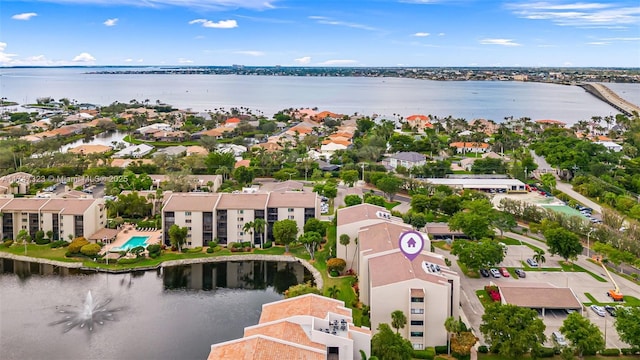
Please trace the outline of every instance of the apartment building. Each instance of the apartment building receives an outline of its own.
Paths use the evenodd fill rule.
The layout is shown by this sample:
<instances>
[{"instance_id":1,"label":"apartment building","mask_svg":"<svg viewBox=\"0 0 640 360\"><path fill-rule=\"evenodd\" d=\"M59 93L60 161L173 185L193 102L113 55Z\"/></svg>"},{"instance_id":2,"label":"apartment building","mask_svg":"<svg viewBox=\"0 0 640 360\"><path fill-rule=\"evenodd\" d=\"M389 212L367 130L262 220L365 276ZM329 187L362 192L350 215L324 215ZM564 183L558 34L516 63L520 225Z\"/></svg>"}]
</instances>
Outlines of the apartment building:
<instances>
[{"instance_id":1,"label":"apartment building","mask_svg":"<svg viewBox=\"0 0 640 360\"><path fill-rule=\"evenodd\" d=\"M459 317L460 287L459 275L446 265L443 256L430 252L430 241L427 234L420 233L424 241L423 251L414 259L410 260L399 250L399 239L404 232L413 231L412 226L390 219L380 213L382 208L371 205L345 208L340 210L355 208L342 218L338 217L338 226L345 234L352 230L352 225L348 221L361 225L354 238L358 239L355 255L346 261L355 264L359 279L360 301L370 306L371 329L376 329L380 323L391 323L391 313L396 310L404 311L408 321L407 326L400 331L401 335L410 341L415 349L446 344L447 334L443 324L448 316Z\"/></svg>"},{"instance_id":2,"label":"apartment building","mask_svg":"<svg viewBox=\"0 0 640 360\"><path fill-rule=\"evenodd\" d=\"M304 225L309 218L320 218L320 201L316 193L306 192L271 192L269 193L174 193L169 196L163 208L162 213L164 243L169 245L168 229L174 224L188 229L187 247L206 246L208 242L217 239L220 244L228 244L234 242L251 242L256 245L261 243L262 239L266 241L273 240L273 224L277 221L288 219L296 221L300 233L302 233ZM266 231L262 234L251 229L246 229L245 225L257 219L264 219L266 224Z\"/></svg>"},{"instance_id":3,"label":"apartment building","mask_svg":"<svg viewBox=\"0 0 640 360\"><path fill-rule=\"evenodd\" d=\"M76 199L52 198L1 198L0 203L0 212L2 216L2 223L1 234L2 238L14 239L20 230L27 230L32 237L37 231L41 230L45 232L52 231L54 240L74 238L82 236L88 238L106 225L106 211L103 199L80 198Z\"/></svg>"},{"instance_id":4,"label":"apartment building","mask_svg":"<svg viewBox=\"0 0 640 360\"><path fill-rule=\"evenodd\" d=\"M208 359L224 360L251 359L276 360L287 359L327 360L346 360L361 359L360 350L368 357L370 353L371 332L368 328L356 327L353 323L351 309L344 306L344 302L314 294L304 295L263 305L260 319L258 325L246 327L243 338L212 345Z\"/></svg>"}]
</instances>

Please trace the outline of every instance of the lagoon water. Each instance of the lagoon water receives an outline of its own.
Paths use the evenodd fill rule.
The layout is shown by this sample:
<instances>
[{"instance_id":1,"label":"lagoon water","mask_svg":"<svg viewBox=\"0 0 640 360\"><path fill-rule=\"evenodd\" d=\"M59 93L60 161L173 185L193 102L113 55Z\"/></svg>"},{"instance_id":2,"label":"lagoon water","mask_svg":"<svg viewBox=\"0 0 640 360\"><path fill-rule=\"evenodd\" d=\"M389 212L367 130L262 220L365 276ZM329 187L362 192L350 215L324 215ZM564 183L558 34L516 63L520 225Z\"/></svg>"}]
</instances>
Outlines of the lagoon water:
<instances>
[{"instance_id":1,"label":"lagoon water","mask_svg":"<svg viewBox=\"0 0 640 360\"><path fill-rule=\"evenodd\" d=\"M618 111L576 86L523 82L479 81L447 82L398 78L246 76L226 75L112 74L90 74L86 72L105 70L100 68L0 68L0 96L23 104L35 102L38 97L50 96L57 100L63 97L106 106L114 101L127 102L133 99L154 103L158 100L179 108L199 111L235 107L246 107L255 112L261 112L268 117L285 108L312 107L350 115L354 113L409 116L416 113L429 114L441 117L451 116L468 119L485 118L501 122L505 117L561 120L570 124L596 116L615 115ZM636 84L612 84L611 88L636 104L640 102L640 87Z\"/></svg>"},{"instance_id":2,"label":"lagoon water","mask_svg":"<svg viewBox=\"0 0 640 360\"><path fill-rule=\"evenodd\" d=\"M0 259L0 358L7 360L43 359L58 360L116 359L120 360L157 359L206 359L212 344L242 337L244 327L258 324L262 304L282 299L281 292L292 284L309 280L311 276L300 263L283 263L256 261L213 263L165 268L161 271L145 271L128 274L71 274L64 269L47 267L43 265ZM65 333L64 324L50 325L62 317L58 310L81 308L90 290L94 301L98 303L112 297L109 307L126 307L116 313L117 321L108 321L103 325L95 325L92 333L86 328L76 327Z\"/></svg>"}]
</instances>

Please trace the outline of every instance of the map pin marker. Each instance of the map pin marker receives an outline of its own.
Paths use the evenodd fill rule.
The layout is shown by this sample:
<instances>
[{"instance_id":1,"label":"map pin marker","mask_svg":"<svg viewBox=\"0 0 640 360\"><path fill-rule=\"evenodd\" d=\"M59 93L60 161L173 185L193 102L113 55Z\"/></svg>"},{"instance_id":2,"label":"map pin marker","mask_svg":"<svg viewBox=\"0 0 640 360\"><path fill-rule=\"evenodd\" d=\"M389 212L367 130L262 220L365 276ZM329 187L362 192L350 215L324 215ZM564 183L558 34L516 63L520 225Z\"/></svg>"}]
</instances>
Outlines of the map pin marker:
<instances>
[{"instance_id":1,"label":"map pin marker","mask_svg":"<svg viewBox=\"0 0 640 360\"><path fill-rule=\"evenodd\" d=\"M399 241L399 245L400 249L407 259L413 261L416 257L423 250L424 244L424 240L422 236L419 232L413 231L408 231L403 233L400 237Z\"/></svg>"}]
</instances>

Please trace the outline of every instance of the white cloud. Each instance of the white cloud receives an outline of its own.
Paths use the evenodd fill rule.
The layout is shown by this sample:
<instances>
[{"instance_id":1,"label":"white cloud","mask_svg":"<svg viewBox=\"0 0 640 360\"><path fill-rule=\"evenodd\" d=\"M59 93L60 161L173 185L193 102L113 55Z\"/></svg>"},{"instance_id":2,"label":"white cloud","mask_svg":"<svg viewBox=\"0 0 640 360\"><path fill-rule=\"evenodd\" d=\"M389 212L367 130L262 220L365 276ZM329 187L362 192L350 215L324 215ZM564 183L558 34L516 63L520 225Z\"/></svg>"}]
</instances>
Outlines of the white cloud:
<instances>
[{"instance_id":1,"label":"white cloud","mask_svg":"<svg viewBox=\"0 0 640 360\"><path fill-rule=\"evenodd\" d=\"M442 32L437 35L439 36L445 36L445 34L446 33Z\"/></svg>"},{"instance_id":2,"label":"white cloud","mask_svg":"<svg viewBox=\"0 0 640 360\"><path fill-rule=\"evenodd\" d=\"M430 36L430 33L424 32L418 32L414 34L411 36L420 37L426 37Z\"/></svg>"},{"instance_id":3,"label":"white cloud","mask_svg":"<svg viewBox=\"0 0 640 360\"><path fill-rule=\"evenodd\" d=\"M189 59L183 58L179 58L178 61L178 63L183 64L192 64L193 62L194 61Z\"/></svg>"},{"instance_id":4,"label":"white cloud","mask_svg":"<svg viewBox=\"0 0 640 360\"><path fill-rule=\"evenodd\" d=\"M332 60L328 60L324 62L320 63L320 65L332 65L330 66L339 65L353 65L358 63L358 61L357 60L345 59L334 59Z\"/></svg>"},{"instance_id":5,"label":"white cloud","mask_svg":"<svg viewBox=\"0 0 640 360\"><path fill-rule=\"evenodd\" d=\"M12 63L17 55L15 54L5 53L5 50L7 46L7 43L1 42L0 43L0 64L2 64L6 65Z\"/></svg>"},{"instance_id":6,"label":"white cloud","mask_svg":"<svg viewBox=\"0 0 640 360\"><path fill-rule=\"evenodd\" d=\"M548 20L560 26L571 26L591 28L593 27L610 28L623 28L626 26L640 24L640 6L628 6L618 3L581 2L558 4L551 2L540 1L542 2L510 4L507 5L515 14L523 18L535 20Z\"/></svg>"},{"instance_id":7,"label":"white cloud","mask_svg":"<svg viewBox=\"0 0 640 360\"><path fill-rule=\"evenodd\" d=\"M36 17L37 15L37 13L33 12L27 12L29 13L24 13L16 14L12 16L12 19L17 20L27 21L31 19L32 17Z\"/></svg>"},{"instance_id":8,"label":"white cloud","mask_svg":"<svg viewBox=\"0 0 640 360\"><path fill-rule=\"evenodd\" d=\"M640 37L615 37L613 38L606 38L602 40L611 41L640 41Z\"/></svg>"},{"instance_id":9,"label":"white cloud","mask_svg":"<svg viewBox=\"0 0 640 360\"><path fill-rule=\"evenodd\" d=\"M295 63L302 65L305 65L310 63L312 58L310 56L307 56L303 57L294 59Z\"/></svg>"},{"instance_id":10,"label":"white cloud","mask_svg":"<svg viewBox=\"0 0 640 360\"><path fill-rule=\"evenodd\" d=\"M508 39L487 38L485 39L480 40L480 43L486 45L491 45L512 46L521 46L521 44L513 42L513 40L509 39Z\"/></svg>"},{"instance_id":11,"label":"white cloud","mask_svg":"<svg viewBox=\"0 0 640 360\"><path fill-rule=\"evenodd\" d=\"M191 21L190 20L189 24L202 24L203 27L210 28L214 28L227 29L239 27L236 20L223 20L216 22L210 20L204 19L196 19Z\"/></svg>"},{"instance_id":12,"label":"white cloud","mask_svg":"<svg viewBox=\"0 0 640 360\"><path fill-rule=\"evenodd\" d=\"M111 18L113 19L108 19L103 22L104 25L108 27L115 26L119 19L117 18Z\"/></svg>"},{"instance_id":13,"label":"white cloud","mask_svg":"<svg viewBox=\"0 0 640 360\"><path fill-rule=\"evenodd\" d=\"M242 8L247 9L261 10L276 9L275 3L282 0L273 0L269 1L261 0L142 0L51 0L37 0L35 1L63 4L69 4L88 5L93 4L107 6L122 6L145 7L155 8L166 7L184 7L194 9L221 11L238 9Z\"/></svg>"},{"instance_id":14,"label":"white cloud","mask_svg":"<svg viewBox=\"0 0 640 360\"><path fill-rule=\"evenodd\" d=\"M84 52L74 57L72 61L75 62L93 62L97 59L90 54L86 52Z\"/></svg>"},{"instance_id":15,"label":"white cloud","mask_svg":"<svg viewBox=\"0 0 640 360\"><path fill-rule=\"evenodd\" d=\"M361 24L335 20L331 18L322 16L309 16L308 18L316 21L317 23L327 25L341 26L370 31L377 31L376 28Z\"/></svg>"},{"instance_id":16,"label":"white cloud","mask_svg":"<svg viewBox=\"0 0 640 360\"><path fill-rule=\"evenodd\" d=\"M591 45L598 45L596 46L610 45L610 43L608 42L596 41L594 42L589 42L586 44Z\"/></svg>"},{"instance_id":17,"label":"white cloud","mask_svg":"<svg viewBox=\"0 0 640 360\"><path fill-rule=\"evenodd\" d=\"M262 51L248 50L244 50L240 51L236 51L233 53L244 55L254 56L256 57L263 56L266 54Z\"/></svg>"}]
</instances>

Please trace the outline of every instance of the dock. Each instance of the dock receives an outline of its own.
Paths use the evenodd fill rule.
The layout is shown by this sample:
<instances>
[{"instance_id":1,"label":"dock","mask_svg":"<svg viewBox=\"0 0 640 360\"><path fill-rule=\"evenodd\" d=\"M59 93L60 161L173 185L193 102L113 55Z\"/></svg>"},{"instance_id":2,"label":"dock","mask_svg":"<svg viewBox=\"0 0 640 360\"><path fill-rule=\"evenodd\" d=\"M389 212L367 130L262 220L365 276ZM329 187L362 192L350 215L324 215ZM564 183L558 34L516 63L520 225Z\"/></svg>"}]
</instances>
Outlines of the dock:
<instances>
[{"instance_id":1,"label":"dock","mask_svg":"<svg viewBox=\"0 0 640 360\"><path fill-rule=\"evenodd\" d=\"M640 115L640 107L622 98L612 90L606 86L602 84L598 83L585 83L577 85L581 87L586 91L620 111L622 113L628 116L632 116L634 112Z\"/></svg>"}]
</instances>

